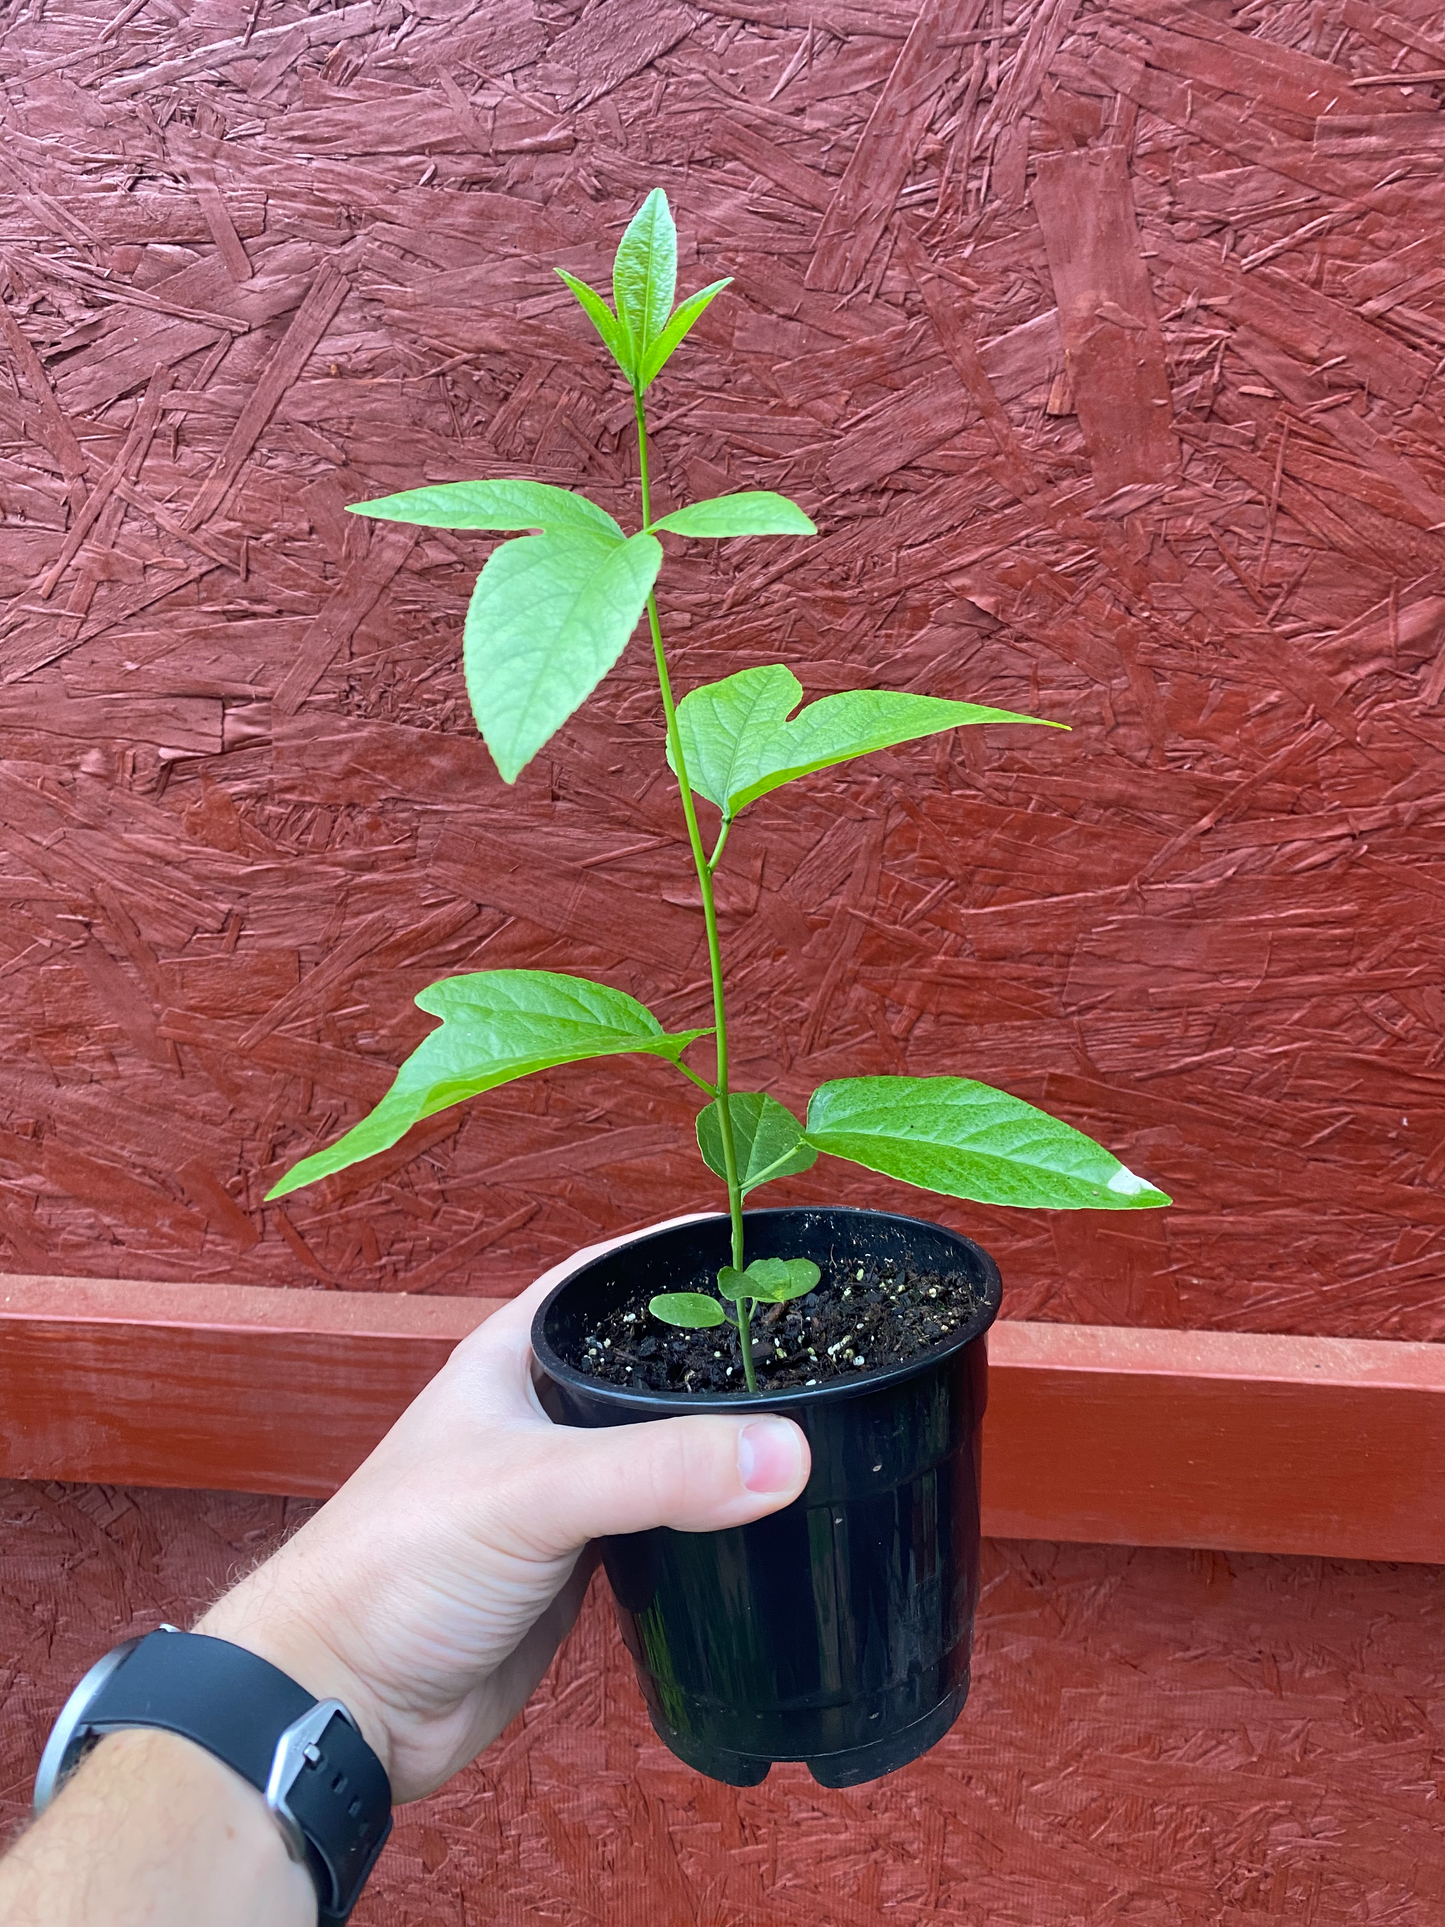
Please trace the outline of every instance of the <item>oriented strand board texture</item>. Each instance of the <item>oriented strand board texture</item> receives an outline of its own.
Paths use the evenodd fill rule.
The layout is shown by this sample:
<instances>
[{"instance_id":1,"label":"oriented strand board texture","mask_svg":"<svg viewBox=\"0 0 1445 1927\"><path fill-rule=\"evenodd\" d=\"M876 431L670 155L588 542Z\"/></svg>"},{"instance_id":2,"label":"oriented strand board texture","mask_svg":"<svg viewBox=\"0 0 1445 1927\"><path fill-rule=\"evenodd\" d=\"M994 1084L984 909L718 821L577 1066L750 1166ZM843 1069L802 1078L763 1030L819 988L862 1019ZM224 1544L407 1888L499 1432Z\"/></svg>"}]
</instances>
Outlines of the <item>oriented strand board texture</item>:
<instances>
[{"instance_id":1,"label":"oriented strand board texture","mask_svg":"<svg viewBox=\"0 0 1445 1927\"><path fill-rule=\"evenodd\" d=\"M738 277L657 389L655 458L667 502L744 484L784 487L818 514L820 542L675 555L663 599L681 685L786 654L812 694L877 681L1068 718L1073 736L995 732L896 754L759 805L735 837L725 910L743 1078L794 1098L847 1071L971 1071L1096 1129L1180 1200L1171 1215L1026 1221L940 1205L999 1252L1016 1315L1440 1337L1445 684L1443 91L1437 0L1286 0L1173 8L1143 0L365 0L308 9L297 0L41 0L2 19L0 522L0 999L6 1086L0 1259L14 1269L446 1292L507 1289L582 1239L713 1197L686 1146L691 1096L648 1063L523 1083L430 1126L420 1150L266 1212L267 1177L359 1113L424 1026L409 996L443 971L512 962L598 972L682 1023L704 1008L697 924L645 655L632 651L584 714L508 793L472 735L456 657L460 610L485 545L349 521L344 503L412 482L502 471L586 486L625 516L636 498L625 402L550 268L599 274L629 209L660 181L679 210L686 282ZM796 1772L737 1797L680 1771L648 1737L615 1640L595 1606L526 1729L404 1825L368 1921L762 1923L1149 1921L1435 1922L1442 1899L1439 1591L1429 1573L1158 1553L993 1549L972 1713L931 1760L870 1793L824 1796ZM82 1666L121 1632L202 1599L283 1524L276 1502L27 1488L6 1497L7 1796L19 1806L43 1725ZM917 1205L869 1179L848 1196ZM825 1196L836 1168L779 1195Z\"/></svg>"},{"instance_id":2,"label":"oriented strand board texture","mask_svg":"<svg viewBox=\"0 0 1445 1927\"><path fill-rule=\"evenodd\" d=\"M869 1927L925 1921L936 1927L1217 1926L1276 1918L1318 1927L1434 1927L1445 1904L1444 1595L1432 1570L1177 1552L988 1544L974 1698L948 1743L892 1780L846 1794L821 1791L802 1768L778 1768L758 1790L729 1790L681 1768L651 1735L606 1603L595 1589L580 1625L527 1713L483 1760L431 1800L400 1812L395 1840L355 1917L358 1927ZM14 1485L0 1488L7 1557L0 1626L9 1679L0 1744L7 1763L3 1819L18 1818L44 1732L72 1679L112 1637L207 1598L237 1566L252 1562L305 1508L246 1497ZM64 1569L75 1588L58 1597L53 1575Z\"/></svg>"},{"instance_id":3,"label":"oriented strand board texture","mask_svg":"<svg viewBox=\"0 0 1445 1927\"><path fill-rule=\"evenodd\" d=\"M590 705L507 791L473 734L458 668L460 614L485 541L360 523L343 504L414 482L503 472L586 486L625 517L636 511L628 403L552 265L597 277L643 191L663 183L679 213L685 286L737 276L655 390L655 460L664 503L744 484L785 487L817 514L816 543L673 546L661 597L680 686L786 655L812 695L866 682L982 699L1070 720L1073 735L998 729L893 753L756 805L733 840L724 895L740 1078L795 1100L839 1073L964 1071L1006 1085L1100 1134L1179 1199L1167 1216L1038 1219L928 1204L999 1251L1015 1314L1436 1338L1445 1211L1442 777L1445 773L1444 94L1445 38L1434 2L1147 0L361 0L160 0L115 11L52 0L6 15L0 573L12 600L0 634L0 993L7 1086L0 1252L14 1268L385 1289L507 1290L583 1239L716 1198L689 1145L694 1093L661 1064L623 1061L522 1083L432 1122L403 1150L274 1210L259 1204L269 1177L359 1115L427 1025L409 999L431 977L475 965L549 965L602 975L681 1024L705 1013L701 935L647 651L636 644ZM917 1196L831 1166L786 1189L917 1207Z\"/></svg>"}]
</instances>

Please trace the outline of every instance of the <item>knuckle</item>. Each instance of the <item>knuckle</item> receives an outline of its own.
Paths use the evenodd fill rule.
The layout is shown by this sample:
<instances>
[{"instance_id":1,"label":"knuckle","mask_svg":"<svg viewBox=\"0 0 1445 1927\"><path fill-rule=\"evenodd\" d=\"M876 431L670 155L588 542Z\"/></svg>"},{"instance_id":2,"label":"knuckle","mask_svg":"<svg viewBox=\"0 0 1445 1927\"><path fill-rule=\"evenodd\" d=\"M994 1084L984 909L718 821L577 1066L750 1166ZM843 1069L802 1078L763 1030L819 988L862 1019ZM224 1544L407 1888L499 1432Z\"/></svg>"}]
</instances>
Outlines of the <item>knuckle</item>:
<instances>
[{"instance_id":1,"label":"knuckle","mask_svg":"<svg viewBox=\"0 0 1445 1927\"><path fill-rule=\"evenodd\" d=\"M656 1454L659 1477L667 1482L657 1496L666 1500L669 1512L678 1517L703 1511L730 1494L737 1482L735 1427L712 1418L701 1416L670 1421L677 1429L673 1439L666 1442L666 1448Z\"/></svg>"}]
</instances>

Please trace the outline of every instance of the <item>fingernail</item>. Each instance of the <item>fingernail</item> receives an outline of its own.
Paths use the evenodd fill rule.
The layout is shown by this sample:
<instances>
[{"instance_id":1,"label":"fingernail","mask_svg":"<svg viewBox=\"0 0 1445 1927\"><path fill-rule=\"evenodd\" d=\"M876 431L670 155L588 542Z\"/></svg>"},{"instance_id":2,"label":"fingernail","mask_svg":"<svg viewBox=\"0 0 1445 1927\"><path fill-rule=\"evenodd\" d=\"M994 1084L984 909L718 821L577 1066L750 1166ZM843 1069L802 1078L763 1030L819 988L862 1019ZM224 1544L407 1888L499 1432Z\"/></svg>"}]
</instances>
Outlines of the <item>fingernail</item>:
<instances>
[{"instance_id":1,"label":"fingernail","mask_svg":"<svg viewBox=\"0 0 1445 1927\"><path fill-rule=\"evenodd\" d=\"M781 1418L763 1418L744 1426L738 1437L738 1467L743 1486L753 1493L772 1493L788 1490L797 1484L801 1467L801 1435L793 1423Z\"/></svg>"}]
</instances>

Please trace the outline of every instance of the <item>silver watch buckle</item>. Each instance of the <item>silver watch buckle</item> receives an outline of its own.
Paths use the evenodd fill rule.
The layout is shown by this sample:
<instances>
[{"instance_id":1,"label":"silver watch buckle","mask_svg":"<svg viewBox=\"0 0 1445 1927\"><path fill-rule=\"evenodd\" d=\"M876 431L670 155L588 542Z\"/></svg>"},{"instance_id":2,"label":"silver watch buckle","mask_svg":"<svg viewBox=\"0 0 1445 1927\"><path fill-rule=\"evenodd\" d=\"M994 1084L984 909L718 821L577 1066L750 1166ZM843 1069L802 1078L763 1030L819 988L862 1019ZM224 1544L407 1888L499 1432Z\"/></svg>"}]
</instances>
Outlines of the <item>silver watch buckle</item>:
<instances>
[{"instance_id":1,"label":"silver watch buckle","mask_svg":"<svg viewBox=\"0 0 1445 1927\"><path fill-rule=\"evenodd\" d=\"M320 1701L284 1730L277 1739L264 1796L268 1808L276 1820L291 1859L299 1864L307 1861L307 1849L304 1833L289 1804L290 1795L304 1769L321 1758L318 1742L334 1718L339 1716L359 1732L357 1721L343 1703L333 1699Z\"/></svg>"}]
</instances>

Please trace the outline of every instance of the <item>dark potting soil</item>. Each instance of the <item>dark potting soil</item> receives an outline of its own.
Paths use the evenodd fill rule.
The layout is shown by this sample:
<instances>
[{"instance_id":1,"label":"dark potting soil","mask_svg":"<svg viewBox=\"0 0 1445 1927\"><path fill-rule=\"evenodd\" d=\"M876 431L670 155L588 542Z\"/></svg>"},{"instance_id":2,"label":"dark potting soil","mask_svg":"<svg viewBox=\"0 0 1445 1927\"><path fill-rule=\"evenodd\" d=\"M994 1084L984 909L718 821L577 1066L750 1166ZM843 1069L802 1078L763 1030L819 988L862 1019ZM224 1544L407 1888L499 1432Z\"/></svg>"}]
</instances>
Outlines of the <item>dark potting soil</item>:
<instances>
[{"instance_id":1,"label":"dark potting soil","mask_svg":"<svg viewBox=\"0 0 1445 1927\"><path fill-rule=\"evenodd\" d=\"M752 1319L755 1370L760 1390L806 1387L901 1363L947 1339L974 1314L979 1300L967 1276L867 1262L825 1266L818 1286L806 1296L782 1305L759 1305ZM641 1390L709 1393L746 1392L737 1333L729 1324L695 1332L666 1325L651 1315L643 1292L619 1306L587 1333L583 1355L571 1362L605 1382ZM705 1275L671 1288L716 1293L715 1278Z\"/></svg>"}]
</instances>

